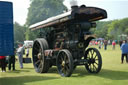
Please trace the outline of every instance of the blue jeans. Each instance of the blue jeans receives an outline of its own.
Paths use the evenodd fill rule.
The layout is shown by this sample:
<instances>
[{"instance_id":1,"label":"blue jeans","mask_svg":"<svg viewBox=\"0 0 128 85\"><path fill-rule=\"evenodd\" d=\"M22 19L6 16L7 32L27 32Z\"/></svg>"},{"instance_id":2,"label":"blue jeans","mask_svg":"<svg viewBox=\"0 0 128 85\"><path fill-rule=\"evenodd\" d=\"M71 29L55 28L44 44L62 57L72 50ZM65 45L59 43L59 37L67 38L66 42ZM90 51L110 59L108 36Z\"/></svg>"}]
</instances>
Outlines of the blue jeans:
<instances>
[{"instance_id":1,"label":"blue jeans","mask_svg":"<svg viewBox=\"0 0 128 85\"><path fill-rule=\"evenodd\" d=\"M20 66L20 68L23 68L23 54L22 53L18 53L18 57Z\"/></svg>"}]
</instances>

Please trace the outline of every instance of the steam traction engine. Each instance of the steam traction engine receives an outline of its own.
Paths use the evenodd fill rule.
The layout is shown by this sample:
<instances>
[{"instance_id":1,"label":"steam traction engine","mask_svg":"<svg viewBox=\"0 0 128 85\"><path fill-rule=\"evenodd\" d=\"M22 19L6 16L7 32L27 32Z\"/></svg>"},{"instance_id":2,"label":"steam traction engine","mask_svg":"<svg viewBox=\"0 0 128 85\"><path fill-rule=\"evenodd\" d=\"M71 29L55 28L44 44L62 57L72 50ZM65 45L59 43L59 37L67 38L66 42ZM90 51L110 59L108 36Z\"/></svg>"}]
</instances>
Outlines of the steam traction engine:
<instances>
[{"instance_id":1,"label":"steam traction engine","mask_svg":"<svg viewBox=\"0 0 128 85\"><path fill-rule=\"evenodd\" d=\"M101 56L99 52L96 48L87 48L89 44L89 42L93 39L95 39L95 35L91 34L90 29L91 28L96 27L96 25L95 21L101 20L102 19L107 18L107 14L105 10L99 8L93 7L87 7L84 5L83 5L79 7L77 6L72 6L72 10L54 17L48 18L48 19L41 22L35 24L31 26L30 27L31 30L43 29L45 30L49 29L50 31L46 33L43 34L45 34L43 37L39 38L37 38L34 42L32 51L33 63L36 72L40 73L44 73L48 72L49 68L53 66L57 66L58 72L61 76L67 77L71 76L72 73L76 66L80 65L84 65L88 72L93 73L97 73L101 70L102 64L102 60Z\"/></svg>"}]
</instances>

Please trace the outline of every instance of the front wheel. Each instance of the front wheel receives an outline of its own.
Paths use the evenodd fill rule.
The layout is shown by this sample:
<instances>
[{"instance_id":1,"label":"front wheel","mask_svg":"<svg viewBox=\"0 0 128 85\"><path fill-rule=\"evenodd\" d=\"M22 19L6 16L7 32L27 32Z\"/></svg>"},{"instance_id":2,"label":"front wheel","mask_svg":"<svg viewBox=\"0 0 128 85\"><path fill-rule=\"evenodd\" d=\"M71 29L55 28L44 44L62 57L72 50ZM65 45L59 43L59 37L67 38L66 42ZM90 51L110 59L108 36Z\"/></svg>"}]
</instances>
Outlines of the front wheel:
<instances>
[{"instance_id":1,"label":"front wheel","mask_svg":"<svg viewBox=\"0 0 128 85\"><path fill-rule=\"evenodd\" d=\"M59 74L64 77L70 77L73 71L73 66L74 68L73 63L73 59L71 53L67 50L60 50L60 52L58 54L56 62Z\"/></svg>"},{"instance_id":2,"label":"front wheel","mask_svg":"<svg viewBox=\"0 0 128 85\"><path fill-rule=\"evenodd\" d=\"M85 56L84 56L87 61L87 64L86 62L85 66L88 72L93 73L97 73L101 70L102 64L102 58L99 52L96 48L91 48L87 49L87 51L85 52Z\"/></svg>"}]
</instances>

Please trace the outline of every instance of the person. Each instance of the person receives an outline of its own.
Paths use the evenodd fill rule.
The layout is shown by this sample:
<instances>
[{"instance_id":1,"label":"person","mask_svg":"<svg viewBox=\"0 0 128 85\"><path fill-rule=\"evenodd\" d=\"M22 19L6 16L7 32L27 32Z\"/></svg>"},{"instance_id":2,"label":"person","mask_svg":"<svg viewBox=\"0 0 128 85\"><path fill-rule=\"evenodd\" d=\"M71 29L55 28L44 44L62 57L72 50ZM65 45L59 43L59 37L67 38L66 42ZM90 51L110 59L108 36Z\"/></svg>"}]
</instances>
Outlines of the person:
<instances>
[{"instance_id":1,"label":"person","mask_svg":"<svg viewBox=\"0 0 128 85\"><path fill-rule=\"evenodd\" d=\"M127 40L123 41L123 42L121 46L122 55L121 58L121 62L123 65L124 57L125 56L126 57L126 61L128 64L128 55L127 57L128 53L128 45L126 41Z\"/></svg>"},{"instance_id":2,"label":"person","mask_svg":"<svg viewBox=\"0 0 128 85\"><path fill-rule=\"evenodd\" d=\"M113 39L112 45L112 49L115 50L115 47L116 43Z\"/></svg>"},{"instance_id":3,"label":"person","mask_svg":"<svg viewBox=\"0 0 128 85\"><path fill-rule=\"evenodd\" d=\"M19 47L17 51L19 62L21 70L23 67L23 54L24 46L21 44L18 45Z\"/></svg>"},{"instance_id":4,"label":"person","mask_svg":"<svg viewBox=\"0 0 128 85\"><path fill-rule=\"evenodd\" d=\"M107 46L108 42L107 40L104 40L104 50L107 50Z\"/></svg>"},{"instance_id":5,"label":"person","mask_svg":"<svg viewBox=\"0 0 128 85\"><path fill-rule=\"evenodd\" d=\"M0 60L1 68L1 72L6 72L6 56L0 56Z\"/></svg>"},{"instance_id":6,"label":"person","mask_svg":"<svg viewBox=\"0 0 128 85\"><path fill-rule=\"evenodd\" d=\"M111 40L108 40L108 45L111 45Z\"/></svg>"},{"instance_id":7,"label":"person","mask_svg":"<svg viewBox=\"0 0 128 85\"><path fill-rule=\"evenodd\" d=\"M27 47L26 53L26 57L30 56L29 55L29 47Z\"/></svg>"},{"instance_id":8,"label":"person","mask_svg":"<svg viewBox=\"0 0 128 85\"><path fill-rule=\"evenodd\" d=\"M103 48L102 47L101 41L99 41L98 44L99 45L99 49Z\"/></svg>"},{"instance_id":9,"label":"person","mask_svg":"<svg viewBox=\"0 0 128 85\"><path fill-rule=\"evenodd\" d=\"M13 72L15 69L15 54L16 52L14 48L14 55L10 55L8 61L8 70L11 71L11 64L13 68Z\"/></svg>"}]
</instances>

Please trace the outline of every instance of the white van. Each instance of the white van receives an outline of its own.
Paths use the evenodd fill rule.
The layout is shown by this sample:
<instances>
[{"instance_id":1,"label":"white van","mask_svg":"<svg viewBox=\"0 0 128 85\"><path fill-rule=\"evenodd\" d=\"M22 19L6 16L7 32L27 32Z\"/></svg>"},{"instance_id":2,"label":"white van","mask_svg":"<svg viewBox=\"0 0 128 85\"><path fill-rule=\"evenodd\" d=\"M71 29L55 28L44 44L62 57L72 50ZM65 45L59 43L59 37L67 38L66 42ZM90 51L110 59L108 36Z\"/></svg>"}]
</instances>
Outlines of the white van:
<instances>
[{"instance_id":1,"label":"white van","mask_svg":"<svg viewBox=\"0 0 128 85\"><path fill-rule=\"evenodd\" d=\"M24 41L24 44L25 48L30 47L34 46L33 45L33 41Z\"/></svg>"}]
</instances>

